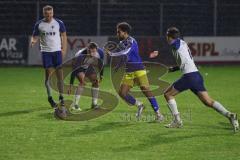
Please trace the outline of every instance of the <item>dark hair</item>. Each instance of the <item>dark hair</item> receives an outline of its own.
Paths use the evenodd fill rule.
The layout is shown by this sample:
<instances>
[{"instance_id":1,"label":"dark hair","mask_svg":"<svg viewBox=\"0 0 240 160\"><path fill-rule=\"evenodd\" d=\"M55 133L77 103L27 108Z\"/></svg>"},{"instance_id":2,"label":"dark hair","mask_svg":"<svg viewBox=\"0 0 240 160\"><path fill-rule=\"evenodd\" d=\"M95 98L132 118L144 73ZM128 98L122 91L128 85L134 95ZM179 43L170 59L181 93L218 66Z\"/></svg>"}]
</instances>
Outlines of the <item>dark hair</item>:
<instances>
[{"instance_id":1,"label":"dark hair","mask_svg":"<svg viewBox=\"0 0 240 160\"><path fill-rule=\"evenodd\" d=\"M43 7L43 12L46 11L53 10L53 7L49 5L47 5Z\"/></svg>"},{"instance_id":2,"label":"dark hair","mask_svg":"<svg viewBox=\"0 0 240 160\"><path fill-rule=\"evenodd\" d=\"M121 31L126 32L129 34L130 34L132 27L126 22L122 22L117 24L117 29L118 27Z\"/></svg>"},{"instance_id":3,"label":"dark hair","mask_svg":"<svg viewBox=\"0 0 240 160\"><path fill-rule=\"evenodd\" d=\"M87 46L88 49L93 49L98 48L98 45L94 42L90 42Z\"/></svg>"},{"instance_id":4,"label":"dark hair","mask_svg":"<svg viewBox=\"0 0 240 160\"><path fill-rule=\"evenodd\" d=\"M167 36L172 38L175 39L180 37L180 32L178 28L174 27L170 27L169 29L168 27L166 34Z\"/></svg>"}]
</instances>

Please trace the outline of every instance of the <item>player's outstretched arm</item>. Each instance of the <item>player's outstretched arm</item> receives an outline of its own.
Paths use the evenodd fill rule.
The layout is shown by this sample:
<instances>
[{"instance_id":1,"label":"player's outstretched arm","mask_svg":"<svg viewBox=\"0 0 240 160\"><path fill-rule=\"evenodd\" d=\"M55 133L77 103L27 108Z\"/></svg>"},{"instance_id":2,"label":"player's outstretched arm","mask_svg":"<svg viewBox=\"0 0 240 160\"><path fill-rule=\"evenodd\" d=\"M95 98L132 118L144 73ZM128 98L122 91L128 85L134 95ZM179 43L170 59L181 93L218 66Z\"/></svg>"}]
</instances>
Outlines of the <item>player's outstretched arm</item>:
<instances>
[{"instance_id":1,"label":"player's outstretched arm","mask_svg":"<svg viewBox=\"0 0 240 160\"><path fill-rule=\"evenodd\" d=\"M113 57L115 56L119 56L126 55L131 51L132 47L132 42L128 42L128 44L127 45L123 47L119 47L119 45L117 43L110 41L106 43L103 48L105 53L109 56Z\"/></svg>"}]
</instances>

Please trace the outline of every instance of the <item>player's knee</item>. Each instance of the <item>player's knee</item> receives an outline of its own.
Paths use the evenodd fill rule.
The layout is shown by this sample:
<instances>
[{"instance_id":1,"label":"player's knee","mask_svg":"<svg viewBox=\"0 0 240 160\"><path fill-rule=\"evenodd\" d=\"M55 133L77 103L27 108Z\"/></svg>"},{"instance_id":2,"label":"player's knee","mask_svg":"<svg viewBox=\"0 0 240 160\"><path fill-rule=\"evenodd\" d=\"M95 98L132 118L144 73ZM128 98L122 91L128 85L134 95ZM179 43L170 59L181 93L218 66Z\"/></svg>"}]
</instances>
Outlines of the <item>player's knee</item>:
<instances>
[{"instance_id":1,"label":"player's knee","mask_svg":"<svg viewBox=\"0 0 240 160\"><path fill-rule=\"evenodd\" d=\"M207 100L205 99L201 101L208 107L212 107L213 103L213 101L211 100Z\"/></svg>"},{"instance_id":2,"label":"player's knee","mask_svg":"<svg viewBox=\"0 0 240 160\"><path fill-rule=\"evenodd\" d=\"M124 91L120 90L118 92L119 96L123 98L127 95Z\"/></svg>"},{"instance_id":3,"label":"player's knee","mask_svg":"<svg viewBox=\"0 0 240 160\"><path fill-rule=\"evenodd\" d=\"M142 91L149 91L149 87L145 86L142 86L140 87Z\"/></svg>"},{"instance_id":4,"label":"player's knee","mask_svg":"<svg viewBox=\"0 0 240 160\"><path fill-rule=\"evenodd\" d=\"M164 96L167 101L170 97L171 96L167 93L169 92L164 92Z\"/></svg>"},{"instance_id":5,"label":"player's knee","mask_svg":"<svg viewBox=\"0 0 240 160\"><path fill-rule=\"evenodd\" d=\"M83 81L79 81L79 86L84 86L85 84Z\"/></svg>"},{"instance_id":6,"label":"player's knee","mask_svg":"<svg viewBox=\"0 0 240 160\"><path fill-rule=\"evenodd\" d=\"M92 86L94 87L98 87L99 85L99 83L97 79L96 79L92 81Z\"/></svg>"}]
</instances>

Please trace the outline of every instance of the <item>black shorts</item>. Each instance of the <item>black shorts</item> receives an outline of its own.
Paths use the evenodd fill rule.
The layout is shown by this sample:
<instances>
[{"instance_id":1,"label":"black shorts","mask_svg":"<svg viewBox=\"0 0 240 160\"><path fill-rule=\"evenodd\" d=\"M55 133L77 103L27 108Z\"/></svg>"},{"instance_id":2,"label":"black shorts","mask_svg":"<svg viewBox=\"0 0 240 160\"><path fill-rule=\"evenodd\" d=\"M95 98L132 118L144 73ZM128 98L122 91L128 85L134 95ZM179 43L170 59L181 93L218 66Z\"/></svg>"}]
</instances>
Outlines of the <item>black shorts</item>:
<instances>
[{"instance_id":1,"label":"black shorts","mask_svg":"<svg viewBox=\"0 0 240 160\"><path fill-rule=\"evenodd\" d=\"M75 70L75 76L79 75L78 74L82 72L85 73L85 76L89 76L93 74L97 74L94 68L95 67L90 66L86 69L81 67Z\"/></svg>"}]
</instances>

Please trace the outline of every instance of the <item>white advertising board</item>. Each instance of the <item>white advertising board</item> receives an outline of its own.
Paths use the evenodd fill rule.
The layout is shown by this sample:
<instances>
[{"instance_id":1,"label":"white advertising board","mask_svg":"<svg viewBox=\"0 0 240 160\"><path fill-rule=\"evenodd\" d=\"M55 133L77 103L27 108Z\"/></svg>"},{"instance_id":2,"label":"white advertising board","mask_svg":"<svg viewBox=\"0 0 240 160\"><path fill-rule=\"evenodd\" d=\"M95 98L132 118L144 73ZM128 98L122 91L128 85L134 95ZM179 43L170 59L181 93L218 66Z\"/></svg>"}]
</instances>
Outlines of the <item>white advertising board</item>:
<instances>
[{"instance_id":1,"label":"white advertising board","mask_svg":"<svg viewBox=\"0 0 240 160\"><path fill-rule=\"evenodd\" d=\"M188 44L195 61L198 62L204 62L208 63L211 62L215 63L228 62L240 62L240 37L184 37L184 39Z\"/></svg>"}]
</instances>

